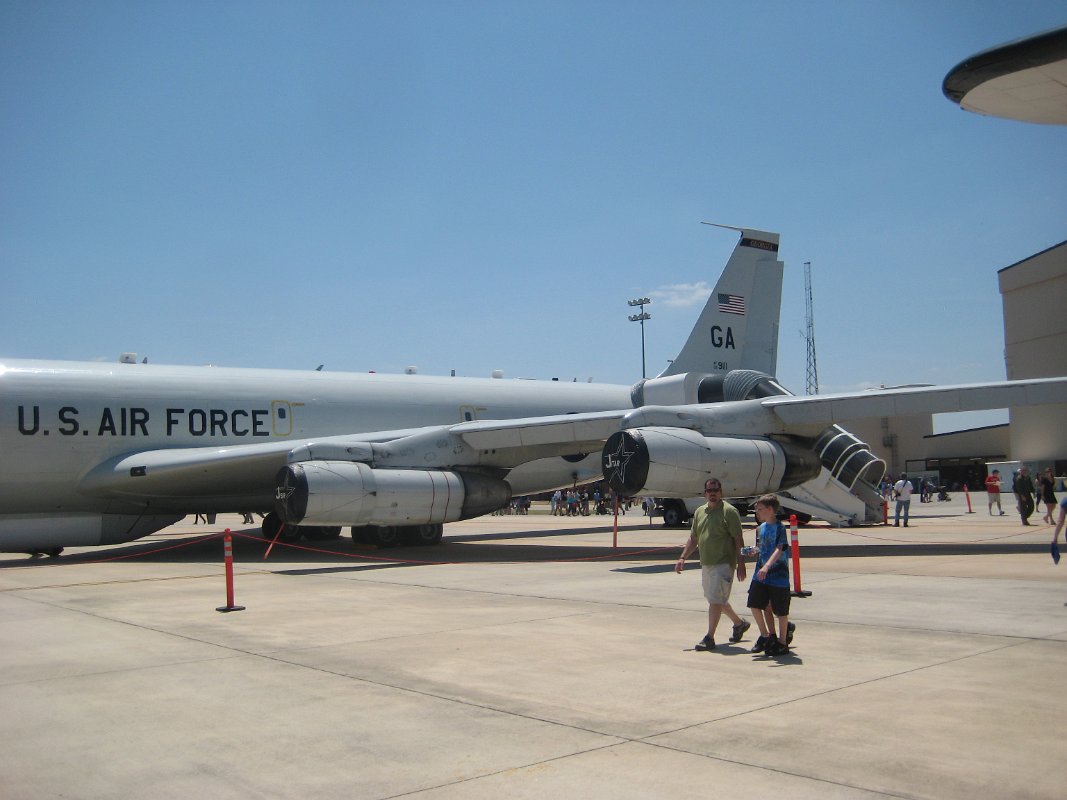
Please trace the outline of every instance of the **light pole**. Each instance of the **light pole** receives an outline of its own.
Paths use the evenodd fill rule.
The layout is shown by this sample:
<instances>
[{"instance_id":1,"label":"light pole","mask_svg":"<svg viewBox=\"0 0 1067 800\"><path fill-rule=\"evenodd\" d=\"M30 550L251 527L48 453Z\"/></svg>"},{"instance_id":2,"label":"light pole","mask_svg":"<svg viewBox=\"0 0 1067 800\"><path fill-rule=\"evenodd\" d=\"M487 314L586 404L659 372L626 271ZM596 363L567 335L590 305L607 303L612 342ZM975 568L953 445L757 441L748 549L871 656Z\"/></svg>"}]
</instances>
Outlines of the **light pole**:
<instances>
[{"instance_id":1,"label":"light pole","mask_svg":"<svg viewBox=\"0 0 1067 800\"><path fill-rule=\"evenodd\" d=\"M643 298L632 299L627 302L630 307L640 307L640 313L629 316L629 321L633 321L640 322L641 328L642 375L642 379L646 379L645 352L645 343L644 326L645 320L651 319L651 315L644 311L644 305L652 303L650 298L645 297Z\"/></svg>"}]
</instances>

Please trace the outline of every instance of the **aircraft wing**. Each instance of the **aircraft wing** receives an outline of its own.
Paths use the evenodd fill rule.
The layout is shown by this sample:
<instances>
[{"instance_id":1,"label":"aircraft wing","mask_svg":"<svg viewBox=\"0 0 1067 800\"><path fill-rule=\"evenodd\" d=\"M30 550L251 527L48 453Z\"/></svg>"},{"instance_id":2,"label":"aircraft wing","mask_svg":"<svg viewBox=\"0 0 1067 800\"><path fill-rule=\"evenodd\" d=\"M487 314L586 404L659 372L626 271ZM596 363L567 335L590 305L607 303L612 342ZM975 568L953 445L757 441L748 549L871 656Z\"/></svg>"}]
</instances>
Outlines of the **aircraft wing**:
<instances>
[{"instance_id":1,"label":"aircraft wing","mask_svg":"<svg viewBox=\"0 0 1067 800\"><path fill-rule=\"evenodd\" d=\"M616 491L624 495L648 494L660 497L684 497L696 495L706 477L719 477L725 496L746 496L789 489L816 477L825 465L812 446L832 425L849 420L1067 403L1067 376L996 383L893 388L831 395L794 396L783 393L760 397L759 392L775 385L768 384L746 397L686 406L645 406L627 414L602 448L604 476ZM833 465L854 461L853 480L879 459L865 450L865 445L842 430L837 433Z\"/></svg>"},{"instance_id":2,"label":"aircraft wing","mask_svg":"<svg viewBox=\"0 0 1067 800\"><path fill-rule=\"evenodd\" d=\"M287 464L311 461L363 462L378 468L411 469L443 469L461 466L482 467L504 472L529 460L598 450L630 410L503 420L488 420L412 429L321 437L225 447L165 448L129 453L98 465L79 482L81 492L152 503L157 508L166 506L168 501L201 500L205 508L218 504L232 504L239 498L250 507L259 508L273 501L277 475Z\"/></svg>"},{"instance_id":3,"label":"aircraft wing","mask_svg":"<svg viewBox=\"0 0 1067 800\"><path fill-rule=\"evenodd\" d=\"M1067 377L985 384L899 388L814 396L775 396L756 400L699 405L660 406L503 420L485 420L413 429L280 441L228 447L158 449L129 454L104 462L83 478L79 487L83 492L152 501L186 498L224 498L271 499L277 473L288 464L313 461L362 462L379 469L444 469L474 467L505 472L531 460L596 451L620 430L666 430L689 431L713 438L779 435L813 436L828 425L861 418L950 412L1067 402Z\"/></svg>"},{"instance_id":4,"label":"aircraft wing","mask_svg":"<svg viewBox=\"0 0 1067 800\"><path fill-rule=\"evenodd\" d=\"M959 412L1067 402L1067 377L1057 377L996 383L894 388L828 395L771 397L763 400L761 404L789 426L826 425L864 418Z\"/></svg>"},{"instance_id":5,"label":"aircraft wing","mask_svg":"<svg viewBox=\"0 0 1067 800\"><path fill-rule=\"evenodd\" d=\"M722 403L660 406L503 420L484 420L414 429L271 442L227 447L159 449L127 454L99 465L82 479L81 492L152 505L155 509L187 508L194 499L206 509L240 506L257 509L273 503L277 491L286 491L287 481L310 482L312 494L336 494L342 504L356 485L360 495L384 493L377 483L416 477L430 482L424 492L434 497L440 473L458 470L469 483L475 473L498 481L530 461L600 452L605 477L622 494L691 492L696 475L719 474L738 492L751 493L752 485L766 492L793 485L818 469L818 460L802 444L830 425L859 418L890 417L1067 402L1067 377L985 384L899 388L816 396L776 396ZM289 478L279 477L288 468Z\"/></svg>"},{"instance_id":6,"label":"aircraft wing","mask_svg":"<svg viewBox=\"0 0 1067 800\"><path fill-rule=\"evenodd\" d=\"M486 420L459 424L451 427L450 431L461 438L471 447L481 450L523 450L529 448L549 449L547 455L572 453L591 447L599 448L608 437L619 428L620 423L633 409L616 411L598 412L505 420Z\"/></svg>"},{"instance_id":7,"label":"aircraft wing","mask_svg":"<svg viewBox=\"0 0 1067 800\"><path fill-rule=\"evenodd\" d=\"M360 455L376 444L404 438L438 428L422 428L295 440L277 440L263 443L225 447L166 448L134 452L103 462L88 473L78 485L84 493L115 496L138 501L158 501L170 499L204 498L206 507L211 505L208 498L257 498L260 502L272 500L277 472L300 455L327 448L334 454L348 452Z\"/></svg>"}]
</instances>

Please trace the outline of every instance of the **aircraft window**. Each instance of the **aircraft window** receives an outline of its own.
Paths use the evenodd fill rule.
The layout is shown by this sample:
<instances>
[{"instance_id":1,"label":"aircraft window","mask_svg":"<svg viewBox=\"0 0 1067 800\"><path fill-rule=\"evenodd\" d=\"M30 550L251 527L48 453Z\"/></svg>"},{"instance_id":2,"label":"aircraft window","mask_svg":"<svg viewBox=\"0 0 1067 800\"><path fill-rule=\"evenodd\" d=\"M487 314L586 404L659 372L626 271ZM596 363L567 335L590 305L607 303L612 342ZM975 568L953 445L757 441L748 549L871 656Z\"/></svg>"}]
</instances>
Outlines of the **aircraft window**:
<instances>
[{"instance_id":1,"label":"aircraft window","mask_svg":"<svg viewBox=\"0 0 1067 800\"><path fill-rule=\"evenodd\" d=\"M464 411L464 417L465 421L469 421L468 422L473 420L473 416L472 412L468 411Z\"/></svg>"},{"instance_id":2,"label":"aircraft window","mask_svg":"<svg viewBox=\"0 0 1067 800\"><path fill-rule=\"evenodd\" d=\"M278 414L279 419L285 419L286 417L286 410L283 408L278 408L277 412Z\"/></svg>"}]
</instances>

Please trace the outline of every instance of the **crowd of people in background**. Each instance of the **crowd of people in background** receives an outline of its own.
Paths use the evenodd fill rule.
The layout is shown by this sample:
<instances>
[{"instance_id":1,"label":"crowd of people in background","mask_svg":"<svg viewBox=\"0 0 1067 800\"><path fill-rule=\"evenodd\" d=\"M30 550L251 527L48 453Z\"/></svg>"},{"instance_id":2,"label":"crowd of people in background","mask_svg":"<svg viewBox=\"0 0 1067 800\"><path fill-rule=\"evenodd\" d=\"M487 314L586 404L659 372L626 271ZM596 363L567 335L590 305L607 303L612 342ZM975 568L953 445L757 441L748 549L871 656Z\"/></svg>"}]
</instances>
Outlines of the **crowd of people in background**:
<instances>
[{"instance_id":1,"label":"crowd of people in background","mask_svg":"<svg viewBox=\"0 0 1067 800\"><path fill-rule=\"evenodd\" d=\"M550 514L554 516L581 516L614 514L615 510L615 495L608 489L604 488L603 484L597 483L556 490L548 497ZM532 498L526 495L514 498L509 505L493 513L497 515L529 515L532 499L546 499L543 495ZM655 500L651 498L640 499L628 497L619 497L619 513L623 515L639 503L645 515L653 516L656 508Z\"/></svg>"},{"instance_id":2,"label":"crowd of people in background","mask_svg":"<svg viewBox=\"0 0 1067 800\"><path fill-rule=\"evenodd\" d=\"M1024 465L1012 473L1010 481L1010 490L1015 500L1015 507L1023 525L1031 526L1030 517L1038 510L1042 510L1042 523L1050 525L1055 525L1058 503L1056 495L1057 487L1064 488L1063 478L1057 478L1051 467L1046 468L1035 478L1031 476L1029 467ZM931 478L924 476L909 480L905 473L901 473L897 481L888 472L878 488L883 499L897 504L894 524L898 524L902 512L907 527L910 496L913 491L919 490L921 502L934 502L934 491L939 502L951 500L945 485L939 485ZM982 482L975 481L975 489L985 488L988 513L992 516L1003 516L1007 513L1003 509L1001 497L1008 489L998 469L993 469ZM953 490L969 489L968 485L953 484Z\"/></svg>"},{"instance_id":3,"label":"crowd of people in background","mask_svg":"<svg viewBox=\"0 0 1067 800\"><path fill-rule=\"evenodd\" d=\"M531 499L548 500L550 514L554 516L575 516L606 515L615 513L615 497L606 484L599 482L557 490L550 495L515 497L508 506L494 513L500 515L524 515L530 513ZM954 482L948 487L928 475L910 477L904 472L896 476L886 473L878 487L880 495L891 505L895 525L910 526L910 507L912 494L918 494L922 503L951 501L950 492L971 488ZM1043 523L1054 525L1057 508L1056 488L1063 485L1050 467L1043 470L1036 480L1030 476L1030 467L1023 466L1011 475L1010 490L1016 501L1016 510L1024 525L1031 525L1030 518L1037 509L1041 509ZM986 491L988 514L1005 516L1001 497L1008 489L999 470L993 469L985 479L974 479L974 491ZM660 511L654 498L619 497L618 513L623 516L637 505L643 515L653 517Z\"/></svg>"}]
</instances>

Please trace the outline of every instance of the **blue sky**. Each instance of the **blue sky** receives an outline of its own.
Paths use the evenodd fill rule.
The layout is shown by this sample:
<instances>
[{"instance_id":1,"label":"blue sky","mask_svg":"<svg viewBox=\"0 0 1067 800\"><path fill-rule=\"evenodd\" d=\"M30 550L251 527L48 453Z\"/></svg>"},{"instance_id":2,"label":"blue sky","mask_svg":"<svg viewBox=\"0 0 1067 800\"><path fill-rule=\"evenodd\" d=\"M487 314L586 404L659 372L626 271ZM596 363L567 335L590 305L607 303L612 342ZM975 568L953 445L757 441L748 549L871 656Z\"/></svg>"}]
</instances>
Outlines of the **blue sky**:
<instances>
[{"instance_id":1,"label":"blue sky","mask_svg":"<svg viewBox=\"0 0 1067 800\"><path fill-rule=\"evenodd\" d=\"M819 378L824 392L881 384L1004 379L1003 326L996 270L1067 239L1067 131L964 113L941 94L941 80L954 65L982 49L1067 23L1063 2L884 2L740 3L526 2L6 2L0 3L0 257L6 284L0 300L0 355L108 361L133 350L155 362L390 372L418 364L420 372L572 379L630 383L640 377L640 335L625 301L646 294L656 297L646 329L649 373L659 371L683 343L699 308L663 302L672 285L712 286L737 236L699 224L702 219L781 232L786 266L778 377L803 393L805 373L803 262L812 261Z\"/></svg>"}]
</instances>

